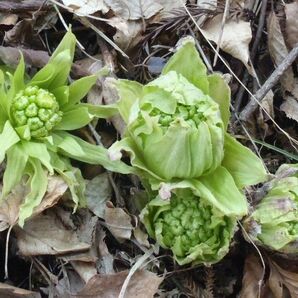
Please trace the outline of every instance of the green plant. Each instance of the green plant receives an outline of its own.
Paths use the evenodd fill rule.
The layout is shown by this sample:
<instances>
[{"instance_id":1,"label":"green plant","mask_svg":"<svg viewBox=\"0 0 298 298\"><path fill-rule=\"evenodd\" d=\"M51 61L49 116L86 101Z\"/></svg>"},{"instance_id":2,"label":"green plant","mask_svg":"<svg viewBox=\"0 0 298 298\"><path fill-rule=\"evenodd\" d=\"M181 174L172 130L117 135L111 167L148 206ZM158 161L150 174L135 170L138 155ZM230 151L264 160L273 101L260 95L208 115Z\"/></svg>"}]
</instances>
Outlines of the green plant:
<instances>
[{"instance_id":1,"label":"green plant","mask_svg":"<svg viewBox=\"0 0 298 298\"><path fill-rule=\"evenodd\" d=\"M139 173L142 178L152 181L169 181L177 179L191 179L210 174L222 164L234 178L238 187L254 184L265 180L267 175L262 163L250 150L242 145L226 132L229 120L230 90L228 86L219 74L207 75L206 68L195 48L194 41L188 37L181 41L177 51L169 60L159 77L146 85L142 85L134 81L122 80L115 81L115 85L118 91L120 100L114 105L110 107L110 112L119 113L127 125L123 139L113 144L109 149L109 153L112 160L121 159L121 151L129 152L131 164Z\"/></svg>"},{"instance_id":2,"label":"green plant","mask_svg":"<svg viewBox=\"0 0 298 298\"><path fill-rule=\"evenodd\" d=\"M122 173L128 173L132 170L121 162L113 162L109 159L105 148L90 144L75 136L68 133L67 130L74 130L82 127L89 123L94 117L92 111L93 105L79 102L87 93L97 79L95 75L84 77L68 85L67 82L74 55L76 39L72 33L68 32L52 55L48 63L34 75L32 80L24 81L25 65L22 57L14 74L7 73L9 80L8 85L5 75L0 72L0 154L0 164L6 156L7 161L3 180L2 199L26 176L30 191L25 198L20 210L19 219L20 226L24 224L24 220L32 214L34 208L39 205L47 189L47 171L51 174L55 172L61 175L69 186L75 205L84 204L84 182L79 170L72 167L69 158L93 164L100 164L110 170L116 170ZM102 108L108 116L109 111Z\"/></svg>"},{"instance_id":3,"label":"green plant","mask_svg":"<svg viewBox=\"0 0 298 298\"><path fill-rule=\"evenodd\" d=\"M238 190L232 178L224 184L218 179L221 175L218 173L214 175L214 182L211 184L209 180L204 178L190 182L184 181L171 185L167 185L169 190L173 192L170 200L163 199L159 195L148 203L141 213L141 218L150 236L156 240L163 248L167 248L172 250L174 257L180 265L191 263L194 264L211 264L220 261L229 251L230 243L236 229L237 224L237 220L247 212L247 205L244 197ZM223 167L219 171L226 171Z\"/></svg>"},{"instance_id":4,"label":"green plant","mask_svg":"<svg viewBox=\"0 0 298 298\"><path fill-rule=\"evenodd\" d=\"M265 186L266 193L256 206L251 214L244 222L244 227L249 235L256 243L264 246L276 251L289 254L298 254L298 165L291 165L283 164L276 173L276 178L275 178Z\"/></svg>"}]
</instances>

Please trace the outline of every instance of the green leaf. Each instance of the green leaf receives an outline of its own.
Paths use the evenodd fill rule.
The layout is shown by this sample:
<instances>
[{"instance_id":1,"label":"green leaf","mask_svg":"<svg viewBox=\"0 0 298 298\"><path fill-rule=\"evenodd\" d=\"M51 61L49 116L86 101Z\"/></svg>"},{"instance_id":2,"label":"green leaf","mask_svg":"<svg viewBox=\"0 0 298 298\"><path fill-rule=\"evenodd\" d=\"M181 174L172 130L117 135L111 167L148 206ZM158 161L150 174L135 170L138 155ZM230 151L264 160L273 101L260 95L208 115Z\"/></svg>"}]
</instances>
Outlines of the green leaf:
<instances>
[{"instance_id":1,"label":"green leaf","mask_svg":"<svg viewBox=\"0 0 298 298\"><path fill-rule=\"evenodd\" d=\"M105 105L96 105L84 103L80 104L80 106L88 108L89 113L95 117L99 118L103 118L107 119L115 115L119 114L117 104Z\"/></svg>"},{"instance_id":2,"label":"green leaf","mask_svg":"<svg viewBox=\"0 0 298 298\"><path fill-rule=\"evenodd\" d=\"M96 82L98 76L92 75L91 76L87 76L73 82L69 87L69 100L66 106L68 107L76 104L80 102L80 100L86 96L89 91Z\"/></svg>"},{"instance_id":3,"label":"green leaf","mask_svg":"<svg viewBox=\"0 0 298 298\"><path fill-rule=\"evenodd\" d=\"M24 89L25 87L24 79L25 69L25 65L23 56L21 53L20 60L20 61L12 77L11 78L11 84L10 88L8 92L8 97L11 101L13 98L19 91Z\"/></svg>"},{"instance_id":4,"label":"green leaf","mask_svg":"<svg viewBox=\"0 0 298 298\"><path fill-rule=\"evenodd\" d=\"M68 186L71 193L71 198L75 204L74 211L75 211L79 204L82 207L86 205L86 201L84 193L86 188L85 181L81 174L80 169L72 167L68 158L63 157L56 155L58 154L51 153L51 163L56 172L61 176Z\"/></svg>"},{"instance_id":5,"label":"green leaf","mask_svg":"<svg viewBox=\"0 0 298 298\"><path fill-rule=\"evenodd\" d=\"M132 111L136 110L137 105L138 106L139 102L142 97L142 90L143 86L139 83L134 81L124 80L118 80L116 84L116 86L119 96L119 100L117 103L119 111L119 112L126 124L130 122L131 121L130 116L131 118Z\"/></svg>"},{"instance_id":6,"label":"green leaf","mask_svg":"<svg viewBox=\"0 0 298 298\"><path fill-rule=\"evenodd\" d=\"M61 153L68 157L91 164L97 164L101 165L107 169L113 171L125 174L134 173L133 169L124 163L120 161L111 161L108 155L107 149L101 146L97 146L86 142L79 138L64 132L56 132L53 136L54 142L57 147L61 149Z\"/></svg>"},{"instance_id":7,"label":"green leaf","mask_svg":"<svg viewBox=\"0 0 298 298\"><path fill-rule=\"evenodd\" d=\"M20 139L19 137L11 125L9 121L6 121L6 122L2 131L0 135L0 145L1 143L0 150L0 162L1 164L5 157L5 155L7 150L17 143L18 143Z\"/></svg>"},{"instance_id":8,"label":"green leaf","mask_svg":"<svg viewBox=\"0 0 298 298\"><path fill-rule=\"evenodd\" d=\"M262 160L257 157L250 149L244 146L236 140L233 137L226 133L225 140L224 148L225 152L224 158L222 164L230 173L233 177L237 186L241 188L245 186L252 185L266 181L268 179L268 175L264 167Z\"/></svg>"},{"instance_id":9,"label":"green leaf","mask_svg":"<svg viewBox=\"0 0 298 298\"><path fill-rule=\"evenodd\" d=\"M68 102L69 98L69 86L62 86L50 91L54 94L56 98L58 103L59 103L60 108Z\"/></svg>"},{"instance_id":10,"label":"green leaf","mask_svg":"<svg viewBox=\"0 0 298 298\"><path fill-rule=\"evenodd\" d=\"M186 38L181 41L180 47L179 45L177 51L169 60L163 69L162 74L165 74L171 71L175 71L183 76L190 82L200 89L206 94L210 93L209 92L209 86L208 79L206 73L206 68L197 51L195 47L194 40L191 38Z\"/></svg>"},{"instance_id":11,"label":"green leaf","mask_svg":"<svg viewBox=\"0 0 298 298\"><path fill-rule=\"evenodd\" d=\"M209 86L209 94L212 98L214 100L219 104L219 106L221 113L221 115L224 125L226 131L229 122L230 116L230 101L231 91L228 85L224 80L219 74L213 74L208 76Z\"/></svg>"},{"instance_id":12,"label":"green leaf","mask_svg":"<svg viewBox=\"0 0 298 298\"><path fill-rule=\"evenodd\" d=\"M21 141L21 147L24 152L29 156L34 158L40 161L48 170L52 175L54 172L53 168L50 161L50 156L46 145L42 143L33 142L31 141L29 142L25 141Z\"/></svg>"},{"instance_id":13,"label":"green leaf","mask_svg":"<svg viewBox=\"0 0 298 298\"><path fill-rule=\"evenodd\" d=\"M75 106L72 110L69 110L63 113L62 120L53 128L56 130L74 130L82 127L88 124L92 120L93 116L89 113L88 108L80 105L77 105L79 106Z\"/></svg>"},{"instance_id":14,"label":"green leaf","mask_svg":"<svg viewBox=\"0 0 298 298\"><path fill-rule=\"evenodd\" d=\"M29 158L29 163L31 164L31 168L28 173L30 177L29 181L31 190L29 194L25 198L24 203L20 206L19 219L19 226L23 227L25 220L29 218L32 215L34 208L38 206L41 202L46 192L47 188L48 181L47 176L41 165L39 160L33 158Z\"/></svg>"},{"instance_id":15,"label":"green leaf","mask_svg":"<svg viewBox=\"0 0 298 298\"><path fill-rule=\"evenodd\" d=\"M62 86L66 83L69 73L72 62L72 58L69 50L65 50L57 55L53 61L45 66L38 72L35 75L30 82L32 86L36 85L41 88L46 89L50 91L57 88Z\"/></svg>"},{"instance_id":16,"label":"green leaf","mask_svg":"<svg viewBox=\"0 0 298 298\"><path fill-rule=\"evenodd\" d=\"M21 180L22 176L23 176L26 165L27 164L28 156L23 150L23 148L19 145L21 144L16 144L16 145L7 150L7 162L6 167L3 178L3 185L2 194L1 198L4 198Z\"/></svg>"},{"instance_id":17,"label":"green leaf","mask_svg":"<svg viewBox=\"0 0 298 298\"><path fill-rule=\"evenodd\" d=\"M5 78L3 73L0 69L0 130L1 132L3 128L6 121L9 117L9 108L10 104L9 103L8 98L5 92Z\"/></svg>"},{"instance_id":18,"label":"green leaf","mask_svg":"<svg viewBox=\"0 0 298 298\"><path fill-rule=\"evenodd\" d=\"M199 192L201 196L208 199L211 204L213 204L225 214L231 216L240 217L247 214L248 210L247 202L245 197L238 189L235 183L233 178L230 174L224 167L220 166L215 171L208 175L202 177L198 179L201 184L204 185L204 188L199 187Z\"/></svg>"},{"instance_id":19,"label":"green leaf","mask_svg":"<svg viewBox=\"0 0 298 298\"><path fill-rule=\"evenodd\" d=\"M63 38L56 49L52 54L50 58L49 63L51 63L55 62L56 65L56 60L60 53L64 52L65 50L69 51L70 56L71 60L72 61L74 57L74 54L76 42L76 38L74 34L73 34L70 29L64 36Z\"/></svg>"}]
</instances>

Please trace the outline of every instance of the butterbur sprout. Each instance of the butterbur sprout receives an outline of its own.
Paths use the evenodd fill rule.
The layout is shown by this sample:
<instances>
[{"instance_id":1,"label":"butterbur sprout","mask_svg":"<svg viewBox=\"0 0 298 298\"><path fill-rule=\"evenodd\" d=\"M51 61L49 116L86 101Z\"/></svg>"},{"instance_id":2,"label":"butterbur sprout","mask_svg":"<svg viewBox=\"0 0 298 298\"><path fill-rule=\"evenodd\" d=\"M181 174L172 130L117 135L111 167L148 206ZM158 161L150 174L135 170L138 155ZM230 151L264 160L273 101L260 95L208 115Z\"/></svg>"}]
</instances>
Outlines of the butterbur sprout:
<instances>
[{"instance_id":1,"label":"butterbur sprout","mask_svg":"<svg viewBox=\"0 0 298 298\"><path fill-rule=\"evenodd\" d=\"M218 262L228 253L231 241L237 226L237 220L246 213L247 209L245 198L237 189L232 179L228 181L221 195L217 195L220 188L220 183L212 186L204 179L201 181L183 182L166 186L172 188L172 194L170 198L163 198L159 195L148 203L141 213L141 218L150 236L157 241L159 245L172 251L175 258L179 265L190 264L210 264ZM219 172L214 178L218 178ZM222 167L221 171L225 171Z\"/></svg>"},{"instance_id":2,"label":"butterbur sprout","mask_svg":"<svg viewBox=\"0 0 298 298\"><path fill-rule=\"evenodd\" d=\"M111 161L108 157L107 150L103 147L90 144L67 132L87 125L94 117L92 111L93 105L80 102L97 80L97 75L84 77L68 85L67 82L73 60L76 40L75 35L68 31L46 65L34 75L31 80L26 81L24 77L25 73L25 64L22 56L18 66L13 74L7 73L10 79L8 85L5 75L0 71L0 164L6 156L7 161L3 179L3 187L1 197L5 198L14 187L26 176L29 190L20 209L19 224L23 225L25 220L32 214L34 208L39 205L46 191L48 182L47 177L47 172L51 174L56 173L60 175L69 186L75 206L84 204L84 194L85 184L79 170L72 167L69 158L93 164L100 164L108 169L123 173L131 173L130 168L121 162ZM108 116L111 110L105 110Z\"/></svg>"},{"instance_id":3,"label":"butterbur sprout","mask_svg":"<svg viewBox=\"0 0 298 298\"><path fill-rule=\"evenodd\" d=\"M267 193L264 196L258 203L249 217L243 223L248 234L257 244L262 245L270 249L281 253L292 254L298 254L298 165L290 165L284 164L278 170L274 179L266 185L267 189L266 188Z\"/></svg>"}]
</instances>

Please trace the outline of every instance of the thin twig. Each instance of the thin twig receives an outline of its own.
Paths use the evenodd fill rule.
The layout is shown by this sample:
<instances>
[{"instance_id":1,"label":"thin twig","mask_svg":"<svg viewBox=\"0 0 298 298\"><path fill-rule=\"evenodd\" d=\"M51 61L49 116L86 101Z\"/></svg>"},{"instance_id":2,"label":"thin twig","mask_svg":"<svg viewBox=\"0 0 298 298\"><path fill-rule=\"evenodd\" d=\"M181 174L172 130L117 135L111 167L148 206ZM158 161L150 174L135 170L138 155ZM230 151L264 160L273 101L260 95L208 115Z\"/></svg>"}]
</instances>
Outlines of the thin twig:
<instances>
[{"instance_id":1,"label":"thin twig","mask_svg":"<svg viewBox=\"0 0 298 298\"><path fill-rule=\"evenodd\" d=\"M9 246L9 240L11 232L12 231L13 225L11 225L8 230L6 238L5 253L5 275L4 279L7 280L9 278L8 271L8 262Z\"/></svg>"},{"instance_id":2,"label":"thin twig","mask_svg":"<svg viewBox=\"0 0 298 298\"><path fill-rule=\"evenodd\" d=\"M252 63L253 64L254 64L255 58L257 51L262 35L264 25L265 21L266 12L267 4L267 0L263 0L262 2L262 6L259 18L258 26L255 38L251 52L250 56ZM237 95L235 103L235 109L238 113L239 112L242 104L242 100L245 89L241 85ZM244 75L243 80L245 86L249 78L249 75L247 71L246 71Z\"/></svg>"},{"instance_id":3,"label":"thin twig","mask_svg":"<svg viewBox=\"0 0 298 298\"><path fill-rule=\"evenodd\" d=\"M44 0L27 0L23 1L15 0L11 0L7 1L0 1L0 9L1 13L20 13L24 12L40 10L41 11L49 10L51 6Z\"/></svg>"},{"instance_id":4,"label":"thin twig","mask_svg":"<svg viewBox=\"0 0 298 298\"><path fill-rule=\"evenodd\" d=\"M274 71L260 89L256 92L254 96L254 100L251 100L239 115L239 118L244 121L248 121L255 110L260 103L266 95L276 84L280 78L296 59L298 56L298 42L296 45L277 68Z\"/></svg>"}]
</instances>

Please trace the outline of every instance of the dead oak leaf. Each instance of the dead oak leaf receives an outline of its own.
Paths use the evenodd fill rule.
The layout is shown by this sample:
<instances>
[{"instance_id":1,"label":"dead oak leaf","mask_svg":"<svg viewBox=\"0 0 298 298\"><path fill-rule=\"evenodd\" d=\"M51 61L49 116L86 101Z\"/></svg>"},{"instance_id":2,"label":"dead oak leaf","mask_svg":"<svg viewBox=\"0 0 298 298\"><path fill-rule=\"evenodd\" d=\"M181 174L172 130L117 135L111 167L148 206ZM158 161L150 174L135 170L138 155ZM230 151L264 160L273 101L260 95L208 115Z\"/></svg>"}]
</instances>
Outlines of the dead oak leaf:
<instances>
[{"instance_id":1,"label":"dead oak leaf","mask_svg":"<svg viewBox=\"0 0 298 298\"><path fill-rule=\"evenodd\" d=\"M18 227L15 230L19 249L21 254L25 256L42 255L58 255L87 250L90 248L90 244L80 241L78 236L75 231L66 228L57 215L54 207L46 213L48 214L41 214L27 221L22 229Z\"/></svg>"},{"instance_id":2,"label":"dead oak leaf","mask_svg":"<svg viewBox=\"0 0 298 298\"><path fill-rule=\"evenodd\" d=\"M285 287L287 288L290 294L290 297L298 297L298 273L294 272L288 271L282 268L276 263L272 261L271 260L269 264L270 266L270 275L268 280L268 284L275 298L281 298L285 297Z\"/></svg>"},{"instance_id":3,"label":"dead oak leaf","mask_svg":"<svg viewBox=\"0 0 298 298\"><path fill-rule=\"evenodd\" d=\"M105 211L105 221L107 225L107 227L116 239L120 242L122 242L131 238L132 232L134 228L132 225L131 221L131 217L121 208L115 208L110 201L109 203L108 201Z\"/></svg>"},{"instance_id":4,"label":"dead oak leaf","mask_svg":"<svg viewBox=\"0 0 298 298\"><path fill-rule=\"evenodd\" d=\"M223 15L219 14L210 20L203 26L202 31L204 35L207 39L212 41L216 43L220 40L220 48L234 57L240 60L247 68L250 73L252 73L252 70L249 64L249 44L252 38L252 33L250 23L242 20L237 21L232 19L226 21L224 25L221 40L220 36L222 29L222 21Z\"/></svg>"},{"instance_id":5,"label":"dead oak leaf","mask_svg":"<svg viewBox=\"0 0 298 298\"><path fill-rule=\"evenodd\" d=\"M80 292L73 296L75 298L82 298L86 296L96 298L111 298L118 297L120 293L123 284L125 280L129 273L129 271L124 271L113 274L107 275L96 275L90 279L84 288ZM155 274L149 271L143 270L137 270L132 276L129 283L127 288L125 297L136 298L146 298L153 297L157 291L160 284L163 280L163 278L159 277Z\"/></svg>"},{"instance_id":6,"label":"dead oak leaf","mask_svg":"<svg viewBox=\"0 0 298 298\"><path fill-rule=\"evenodd\" d=\"M4 297L9 298L7 297L16 298L37 298L41 298L41 296L39 293L27 290L20 288L15 287L8 284L2 283L0 283L0 297Z\"/></svg>"}]
</instances>

